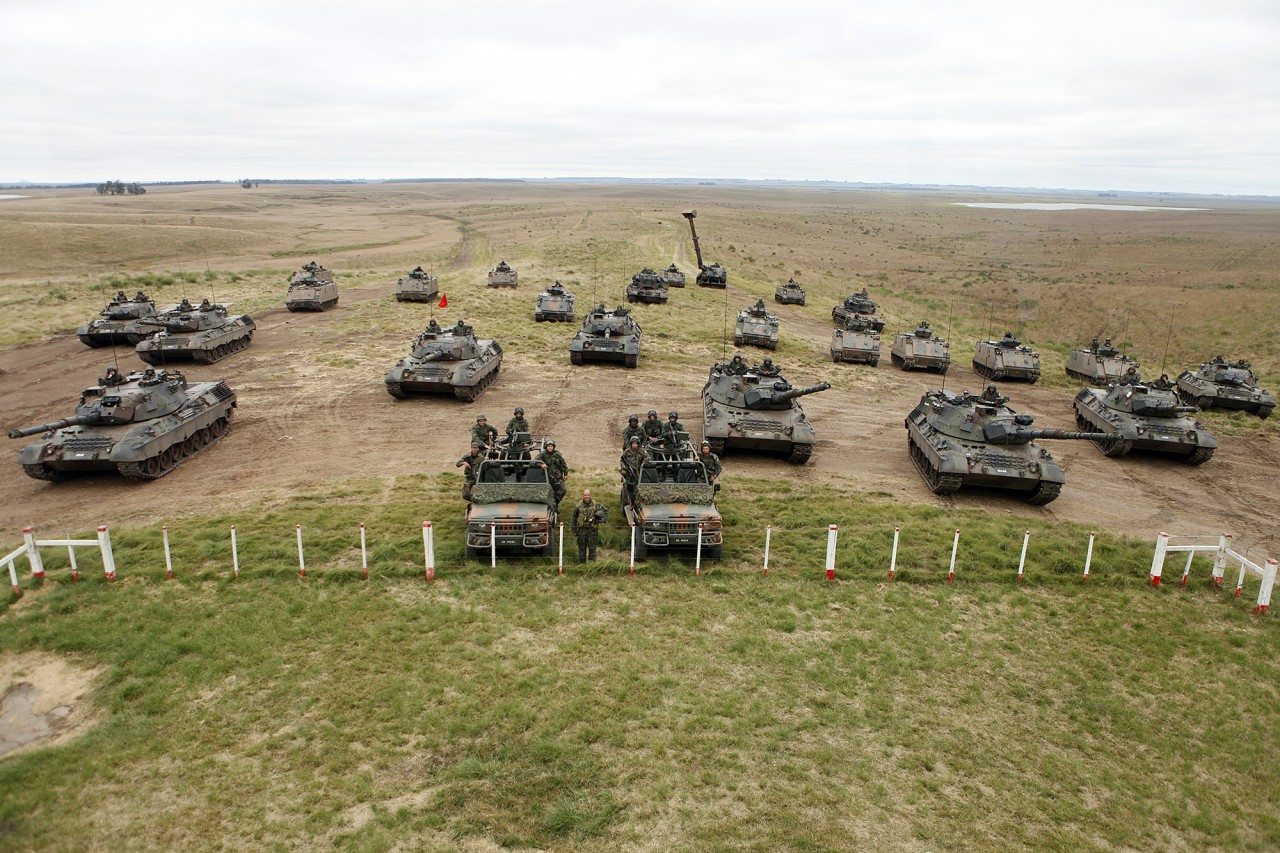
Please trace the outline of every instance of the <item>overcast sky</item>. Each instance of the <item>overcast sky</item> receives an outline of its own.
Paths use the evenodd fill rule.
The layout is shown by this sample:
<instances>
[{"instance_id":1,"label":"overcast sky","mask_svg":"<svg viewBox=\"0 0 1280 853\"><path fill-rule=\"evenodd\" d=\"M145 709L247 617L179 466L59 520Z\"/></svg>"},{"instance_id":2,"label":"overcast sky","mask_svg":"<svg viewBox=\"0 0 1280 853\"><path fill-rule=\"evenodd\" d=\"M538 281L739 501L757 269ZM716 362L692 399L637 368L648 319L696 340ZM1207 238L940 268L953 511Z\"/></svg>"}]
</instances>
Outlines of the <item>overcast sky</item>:
<instances>
[{"instance_id":1,"label":"overcast sky","mask_svg":"<svg viewBox=\"0 0 1280 853\"><path fill-rule=\"evenodd\" d=\"M586 176L768 178L1280 195L1280 0L1112 0L893 2L577 2L573 0L434 2L275 0L164 3L135 0L0 0L0 182L273 178L497 177Z\"/></svg>"}]
</instances>

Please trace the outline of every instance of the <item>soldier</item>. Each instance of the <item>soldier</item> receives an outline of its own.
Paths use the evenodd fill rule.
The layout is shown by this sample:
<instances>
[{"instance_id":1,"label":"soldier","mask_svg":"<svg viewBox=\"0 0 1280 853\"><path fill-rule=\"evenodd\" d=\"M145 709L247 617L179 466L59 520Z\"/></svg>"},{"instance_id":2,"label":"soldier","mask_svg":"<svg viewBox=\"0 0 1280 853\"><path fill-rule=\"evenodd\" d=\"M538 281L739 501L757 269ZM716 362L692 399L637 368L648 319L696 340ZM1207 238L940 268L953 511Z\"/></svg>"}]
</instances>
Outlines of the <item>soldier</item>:
<instances>
[{"instance_id":1,"label":"soldier","mask_svg":"<svg viewBox=\"0 0 1280 853\"><path fill-rule=\"evenodd\" d=\"M200 310L205 311L212 309L212 305L207 297L202 300L202 302L200 306Z\"/></svg>"},{"instance_id":2,"label":"soldier","mask_svg":"<svg viewBox=\"0 0 1280 853\"><path fill-rule=\"evenodd\" d=\"M464 499L470 503L471 499L472 487L476 481L480 464L485 458L483 449L478 442L472 441L470 454L465 455L455 463L455 467L463 467L466 480L462 492Z\"/></svg>"},{"instance_id":3,"label":"soldier","mask_svg":"<svg viewBox=\"0 0 1280 853\"><path fill-rule=\"evenodd\" d=\"M629 441L628 448L622 453L619 470L625 480L629 483L634 483L639 479L640 471L646 456L641 448L641 439L637 436L632 436Z\"/></svg>"},{"instance_id":4,"label":"soldier","mask_svg":"<svg viewBox=\"0 0 1280 853\"><path fill-rule=\"evenodd\" d=\"M718 492L720 488L718 480L723 468L722 464L718 456L713 453L709 441L703 440L699 456L699 460L703 463L708 479L708 483L714 485L714 490Z\"/></svg>"},{"instance_id":5,"label":"soldier","mask_svg":"<svg viewBox=\"0 0 1280 853\"><path fill-rule=\"evenodd\" d=\"M729 375L745 375L748 371L748 366L743 358L741 354L735 354L725 371Z\"/></svg>"},{"instance_id":6,"label":"soldier","mask_svg":"<svg viewBox=\"0 0 1280 853\"><path fill-rule=\"evenodd\" d=\"M1153 383L1153 387L1158 390L1165 391L1171 390L1174 386L1167 373L1162 373L1158 380Z\"/></svg>"},{"instance_id":7,"label":"soldier","mask_svg":"<svg viewBox=\"0 0 1280 853\"><path fill-rule=\"evenodd\" d=\"M664 442L671 448L678 447L682 432L686 433L685 429L678 419L678 412L671 411L668 417L668 421L664 428L663 437Z\"/></svg>"},{"instance_id":8,"label":"soldier","mask_svg":"<svg viewBox=\"0 0 1280 853\"><path fill-rule=\"evenodd\" d=\"M623 432L623 438L624 450L630 443L630 439L634 436L640 438L642 443L645 439L645 434L643 429L640 425L638 415L633 414L629 416L628 425Z\"/></svg>"},{"instance_id":9,"label":"soldier","mask_svg":"<svg viewBox=\"0 0 1280 853\"><path fill-rule=\"evenodd\" d=\"M425 331L429 334L439 335L443 333L443 330L434 317L432 317Z\"/></svg>"},{"instance_id":10,"label":"soldier","mask_svg":"<svg viewBox=\"0 0 1280 853\"><path fill-rule=\"evenodd\" d=\"M115 302L120 303L128 302L128 298L125 294L123 290L119 290L114 300Z\"/></svg>"},{"instance_id":11,"label":"soldier","mask_svg":"<svg viewBox=\"0 0 1280 853\"><path fill-rule=\"evenodd\" d=\"M756 304L752 308L750 312L753 316L761 317L767 313L765 304L763 299L758 299Z\"/></svg>"},{"instance_id":12,"label":"soldier","mask_svg":"<svg viewBox=\"0 0 1280 853\"><path fill-rule=\"evenodd\" d=\"M597 559L598 527L607 521L607 508L602 504L593 500L589 489L583 492L582 501L575 504L572 522L572 531L577 539L580 562Z\"/></svg>"},{"instance_id":13,"label":"soldier","mask_svg":"<svg viewBox=\"0 0 1280 853\"><path fill-rule=\"evenodd\" d=\"M646 439L651 440L656 440L661 439L664 431L664 426L658 419L657 410L650 410L642 427Z\"/></svg>"},{"instance_id":14,"label":"soldier","mask_svg":"<svg viewBox=\"0 0 1280 853\"><path fill-rule=\"evenodd\" d=\"M506 435L509 441L516 441L515 434L522 433L529 434L531 431L530 426L524 416L524 409L518 406L514 411L513 416L509 421L506 428Z\"/></svg>"},{"instance_id":15,"label":"soldier","mask_svg":"<svg viewBox=\"0 0 1280 853\"><path fill-rule=\"evenodd\" d=\"M549 439L544 443L544 448L539 456L539 461L545 466L548 480L553 489L555 501L558 506L568 490L565 483L569 474L569 468L562 454L557 450L554 440Z\"/></svg>"},{"instance_id":16,"label":"soldier","mask_svg":"<svg viewBox=\"0 0 1280 853\"><path fill-rule=\"evenodd\" d=\"M531 429L524 417L524 410L521 406L514 410L513 416L509 421L506 428L506 439L511 458L526 460L530 458L529 450Z\"/></svg>"},{"instance_id":17,"label":"soldier","mask_svg":"<svg viewBox=\"0 0 1280 853\"><path fill-rule=\"evenodd\" d=\"M487 423L486 415L481 414L477 416L475 425L471 427L471 438L473 443L485 448L491 447L495 445L497 441L497 429Z\"/></svg>"},{"instance_id":18,"label":"soldier","mask_svg":"<svg viewBox=\"0 0 1280 853\"><path fill-rule=\"evenodd\" d=\"M184 296L178 306L178 310L181 312L189 312L195 309L194 308L186 297Z\"/></svg>"},{"instance_id":19,"label":"soldier","mask_svg":"<svg viewBox=\"0 0 1280 853\"><path fill-rule=\"evenodd\" d=\"M144 292L138 289L134 297L134 302L146 302L150 301Z\"/></svg>"},{"instance_id":20,"label":"soldier","mask_svg":"<svg viewBox=\"0 0 1280 853\"><path fill-rule=\"evenodd\" d=\"M1126 370L1124 375L1119 379L1119 384L1124 385L1135 385L1140 383L1141 378L1136 367L1130 366Z\"/></svg>"},{"instance_id":21,"label":"soldier","mask_svg":"<svg viewBox=\"0 0 1280 853\"><path fill-rule=\"evenodd\" d=\"M450 330L455 337L460 337L468 335L472 332L472 327L466 323L460 318L454 327Z\"/></svg>"},{"instance_id":22,"label":"soldier","mask_svg":"<svg viewBox=\"0 0 1280 853\"><path fill-rule=\"evenodd\" d=\"M980 398L984 402L997 406L1002 405L1009 399L1001 395L997 387L993 384L988 384Z\"/></svg>"},{"instance_id":23,"label":"soldier","mask_svg":"<svg viewBox=\"0 0 1280 853\"><path fill-rule=\"evenodd\" d=\"M771 356L766 356L762 364L755 369L759 376L763 378L771 378L780 376L780 369L776 367Z\"/></svg>"},{"instance_id":24,"label":"soldier","mask_svg":"<svg viewBox=\"0 0 1280 853\"><path fill-rule=\"evenodd\" d=\"M100 384L107 386L114 386L122 384L126 381L126 378L120 374L119 370L113 366L108 368L104 377L100 380Z\"/></svg>"}]
</instances>

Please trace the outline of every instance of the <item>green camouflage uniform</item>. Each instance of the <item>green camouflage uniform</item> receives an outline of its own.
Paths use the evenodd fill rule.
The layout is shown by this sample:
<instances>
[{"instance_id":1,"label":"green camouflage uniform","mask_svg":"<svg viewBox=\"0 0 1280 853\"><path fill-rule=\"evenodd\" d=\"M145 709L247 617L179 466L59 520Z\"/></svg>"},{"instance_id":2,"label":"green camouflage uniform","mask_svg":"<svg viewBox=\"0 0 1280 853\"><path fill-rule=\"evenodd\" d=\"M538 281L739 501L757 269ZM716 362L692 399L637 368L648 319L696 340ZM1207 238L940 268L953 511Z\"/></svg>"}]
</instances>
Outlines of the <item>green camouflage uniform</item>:
<instances>
[{"instance_id":1,"label":"green camouflage uniform","mask_svg":"<svg viewBox=\"0 0 1280 853\"><path fill-rule=\"evenodd\" d=\"M489 424L481 425L477 423L471 427L471 440L478 443L483 447L491 447L496 443L498 434L496 428Z\"/></svg>"},{"instance_id":2,"label":"green camouflage uniform","mask_svg":"<svg viewBox=\"0 0 1280 853\"><path fill-rule=\"evenodd\" d=\"M663 439L670 447L676 447L678 444L679 433L687 432L682 424L677 420L669 420L664 426L663 435Z\"/></svg>"},{"instance_id":3,"label":"green camouflage uniform","mask_svg":"<svg viewBox=\"0 0 1280 853\"><path fill-rule=\"evenodd\" d=\"M548 481L552 486L556 503L559 504L566 492L565 480L569 472L569 468L562 454L557 450L543 450L540 455L540 460L546 467Z\"/></svg>"},{"instance_id":4,"label":"green camouflage uniform","mask_svg":"<svg viewBox=\"0 0 1280 853\"><path fill-rule=\"evenodd\" d=\"M623 445L624 449L628 447L632 436L639 438L642 446L649 440L643 427L638 423L634 428L630 424L624 429L623 436Z\"/></svg>"},{"instance_id":5,"label":"green camouflage uniform","mask_svg":"<svg viewBox=\"0 0 1280 853\"><path fill-rule=\"evenodd\" d=\"M483 450L465 455L456 462L455 467L466 467L464 472L466 479L463 489L463 498L469 502L471 498L471 489L476 480L480 463L486 458Z\"/></svg>"},{"instance_id":6,"label":"green camouflage uniform","mask_svg":"<svg viewBox=\"0 0 1280 853\"><path fill-rule=\"evenodd\" d=\"M665 425L656 417L648 418L642 422L641 428L647 439L661 439Z\"/></svg>"},{"instance_id":7,"label":"green camouflage uniform","mask_svg":"<svg viewBox=\"0 0 1280 853\"><path fill-rule=\"evenodd\" d=\"M579 562L596 559L598 542L598 527L607 520L607 508L600 502L593 500L589 502L581 501L575 504L572 522L572 530L578 542Z\"/></svg>"},{"instance_id":8,"label":"green camouflage uniform","mask_svg":"<svg viewBox=\"0 0 1280 853\"><path fill-rule=\"evenodd\" d=\"M703 463L709 482L711 482L718 478L722 472L723 468L722 464L717 455L709 451L699 453L699 460Z\"/></svg>"}]
</instances>

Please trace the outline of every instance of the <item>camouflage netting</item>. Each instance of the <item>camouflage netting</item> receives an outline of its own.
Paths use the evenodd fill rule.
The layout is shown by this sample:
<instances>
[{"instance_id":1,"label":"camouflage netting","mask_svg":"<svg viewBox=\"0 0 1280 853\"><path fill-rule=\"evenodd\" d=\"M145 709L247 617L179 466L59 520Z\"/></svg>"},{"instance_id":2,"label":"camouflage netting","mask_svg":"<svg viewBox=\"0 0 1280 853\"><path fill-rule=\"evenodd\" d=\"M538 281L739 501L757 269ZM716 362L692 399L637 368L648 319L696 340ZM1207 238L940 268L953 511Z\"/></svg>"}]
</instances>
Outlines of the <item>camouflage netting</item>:
<instances>
[{"instance_id":1,"label":"camouflage netting","mask_svg":"<svg viewBox=\"0 0 1280 853\"><path fill-rule=\"evenodd\" d=\"M552 502L552 491L550 485L545 483L501 483L491 484L477 483L472 488L472 502L478 504L507 503L531 503L548 504Z\"/></svg>"},{"instance_id":2,"label":"camouflage netting","mask_svg":"<svg viewBox=\"0 0 1280 853\"><path fill-rule=\"evenodd\" d=\"M664 503L695 504L710 505L714 501L714 487L704 484L672 483L641 484L637 490L637 496L641 503L647 504Z\"/></svg>"}]
</instances>

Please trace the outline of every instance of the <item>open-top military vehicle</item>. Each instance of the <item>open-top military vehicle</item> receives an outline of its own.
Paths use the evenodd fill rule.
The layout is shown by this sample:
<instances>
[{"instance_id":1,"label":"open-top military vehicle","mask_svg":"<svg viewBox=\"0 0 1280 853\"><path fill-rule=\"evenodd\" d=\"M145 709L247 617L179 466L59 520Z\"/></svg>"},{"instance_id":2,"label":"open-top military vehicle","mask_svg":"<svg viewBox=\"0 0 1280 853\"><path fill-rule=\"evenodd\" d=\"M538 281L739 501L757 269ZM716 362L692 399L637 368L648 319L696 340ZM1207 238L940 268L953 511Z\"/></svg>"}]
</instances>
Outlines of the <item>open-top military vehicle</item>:
<instances>
[{"instance_id":1,"label":"open-top military vehicle","mask_svg":"<svg viewBox=\"0 0 1280 853\"><path fill-rule=\"evenodd\" d=\"M466 559L487 558L495 535L497 551L554 556L556 548L555 537L558 520L558 506L544 466L535 458L529 459L533 452L541 454L547 437L519 433L488 451L488 457L481 462L471 489L471 499L466 512Z\"/></svg>"},{"instance_id":2,"label":"open-top military vehicle","mask_svg":"<svg viewBox=\"0 0 1280 853\"><path fill-rule=\"evenodd\" d=\"M154 335L136 345L135 351L144 362L155 365L166 365L173 361L190 360L202 363L213 363L250 345L257 324L247 315L229 315L225 306L211 303L206 299L197 307L184 298L181 303L151 318L138 321L144 328L148 326L159 329Z\"/></svg>"},{"instance_id":3,"label":"open-top military vehicle","mask_svg":"<svg viewBox=\"0 0 1280 853\"><path fill-rule=\"evenodd\" d=\"M1219 355L1195 371L1185 370L1177 378L1178 393L1186 403L1204 409L1213 408L1240 409L1267 419L1276 406L1276 396L1257 387L1256 377L1247 361L1228 362Z\"/></svg>"},{"instance_id":4,"label":"open-top military vehicle","mask_svg":"<svg viewBox=\"0 0 1280 853\"><path fill-rule=\"evenodd\" d=\"M433 302L438 299L439 291L438 278L425 272L421 266L417 266L405 276L398 279L395 297L399 302Z\"/></svg>"},{"instance_id":5,"label":"open-top military vehicle","mask_svg":"<svg viewBox=\"0 0 1280 853\"><path fill-rule=\"evenodd\" d=\"M646 266L642 271L634 275L626 288L626 297L628 302L637 302L649 304L663 304L667 302L669 297L668 288L661 275Z\"/></svg>"},{"instance_id":6,"label":"open-top military vehicle","mask_svg":"<svg viewBox=\"0 0 1280 853\"><path fill-rule=\"evenodd\" d=\"M39 440L22 448L17 458L27 475L38 480L59 481L82 472L115 471L132 480L155 480L167 474L184 461L222 438L227 433L237 397L223 381L189 384L180 372L149 369L124 376L111 367L97 385L83 390L75 415L49 424L9 431L9 438L24 438L44 433Z\"/></svg>"},{"instance_id":7,"label":"open-top military vehicle","mask_svg":"<svg viewBox=\"0 0 1280 853\"><path fill-rule=\"evenodd\" d=\"M492 288L507 287L514 288L518 286L518 274L516 270L507 264L506 260L501 260L494 269L488 273L487 282L487 286Z\"/></svg>"},{"instance_id":8,"label":"open-top military vehicle","mask_svg":"<svg viewBox=\"0 0 1280 853\"><path fill-rule=\"evenodd\" d=\"M844 328L834 329L831 344L831 354L833 362L864 363L874 367L878 364L881 344L880 335L872 329L867 317L860 314L850 314L845 321Z\"/></svg>"},{"instance_id":9,"label":"open-top military vehicle","mask_svg":"<svg viewBox=\"0 0 1280 853\"><path fill-rule=\"evenodd\" d=\"M905 420L911 458L930 490L939 495L954 494L961 486L972 485L1019 491L1025 501L1033 505L1044 505L1058 498L1066 476L1049 452L1034 442L1041 439L1099 440L1099 435L1090 432L1032 429L1032 416L1017 413L1006 405L1007 397L996 394L993 386L981 396L965 393L954 395L944 391L927 391Z\"/></svg>"},{"instance_id":10,"label":"open-top military vehicle","mask_svg":"<svg viewBox=\"0 0 1280 853\"><path fill-rule=\"evenodd\" d=\"M663 282L670 287L684 288L686 285L686 278L684 273L673 263L662 273Z\"/></svg>"},{"instance_id":11,"label":"open-top military vehicle","mask_svg":"<svg viewBox=\"0 0 1280 853\"><path fill-rule=\"evenodd\" d=\"M292 274L285 302L286 307L290 312L307 311L326 311L336 306L339 299L337 286L332 272L313 261L304 265L301 271Z\"/></svg>"},{"instance_id":12,"label":"open-top military vehicle","mask_svg":"<svg viewBox=\"0 0 1280 853\"><path fill-rule=\"evenodd\" d=\"M935 335L928 322L924 321L911 333L903 333L895 336L891 351L891 357L893 364L903 370L919 369L924 370L933 370L945 375L950 365L949 341Z\"/></svg>"},{"instance_id":13,"label":"open-top military vehicle","mask_svg":"<svg viewBox=\"0 0 1280 853\"><path fill-rule=\"evenodd\" d=\"M589 361L621 362L628 368L638 367L642 332L640 325L630 314L630 309L620 306L608 311L601 303L585 317L581 327L569 345L570 362L575 365L582 365Z\"/></svg>"},{"instance_id":14,"label":"open-top military vehicle","mask_svg":"<svg viewBox=\"0 0 1280 853\"><path fill-rule=\"evenodd\" d=\"M704 410L703 435L717 455L724 453L728 447L786 453L789 463L802 464L810 458L817 436L797 398L831 388L827 382L805 388L794 388L781 376L765 377L755 370L738 373L728 364L721 363L713 366L702 392Z\"/></svg>"},{"instance_id":15,"label":"open-top military vehicle","mask_svg":"<svg viewBox=\"0 0 1280 853\"><path fill-rule=\"evenodd\" d=\"M789 278L788 282L777 285L774 296L775 301L781 304L796 304L802 306L806 304L806 292L793 278Z\"/></svg>"},{"instance_id":16,"label":"open-top military vehicle","mask_svg":"<svg viewBox=\"0 0 1280 853\"><path fill-rule=\"evenodd\" d=\"M121 290L100 313L100 318L78 328L76 333L82 343L91 347L101 347L117 344L135 345L156 332L157 326L141 326L138 320L155 317L156 313L155 304L141 290L131 299Z\"/></svg>"},{"instance_id":17,"label":"open-top military vehicle","mask_svg":"<svg viewBox=\"0 0 1280 853\"><path fill-rule=\"evenodd\" d=\"M1070 353L1065 369L1069 377L1097 386L1104 387L1113 382L1120 381L1131 367L1136 370L1140 367L1138 362L1121 352L1108 337L1101 345L1095 337L1089 347L1074 350Z\"/></svg>"},{"instance_id":18,"label":"open-top military vehicle","mask_svg":"<svg viewBox=\"0 0 1280 853\"><path fill-rule=\"evenodd\" d=\"M779 318L767 312L763 300L757 300L756 304L745 310L738 312L734 330L734 346L750 345L776 350L779 338Z\"/></svg>"},{"instance_id":19,"label":"open-top military vehicle","mask_svg":"<svg viewBox=\"0 0 1280 853\"><path fill-rule=\"evenodd\" d=\"M1113 383L1105 390L1084 387L1075 397L1074 406L1078 428L1085 432L1115 435L1113 440L1098 443L1099 449L1108 457L1123 457L1135 449L1175 455L1192 465L1202 464L1212 458L1218 444L1214 435L1192 416L1198 411L1198 407L1181 405L1171 383L1144 384L1139 381L1131 383Z\"/></svg>"},{"instance_id":20,"label":"open-top military vehicle","mask_svg":"<svg viewBox=\"0 0 1280 853\"><path fill-rule=\"evenodd\" d=\"M699 242L694 223L696 216L696 210L690 210L681 213L688 221L694 245L698 265L700 270L696 277L696 282L698 286L723 288L727 287L727 271L717 263L708 265L704 264Z\"/></svg>"},{"instance_id":21,"label":"open-top military vehicle","mask_svg":"<svg viewBox=\"0 0 1280 853\"><path fill-rule=\"evenodd\" d=\"M974 372L985 378L997 380L1023 380L1033 384L1038 381L1041 371L1039 354L1025 345L1010 332L1006 332L1000 340L977 341L972 365Z\"/></svg>"},{"instance_id":22,"label":"open-top military vehicle","mask_svg":"<svg viewBox=\"0 0 1280 853\"><path fill-rule=\"evenodd\" d=\"M404 399L411 395L451 393L458 399L469 402L479 398L499 375L503 354L501 346L493 340L477 339L471 326L460 321L453 327L443 329L433 319L426 329L418 335L409 356L401 360L386 374L385 381L388 392L397 399Z\"/></svg>"},{"instance_id":23,"label":"open-top military vehicle","mask_svg":"<svg viewBox=\"0 0 1280 853\"><path fill-rule=\"evenodd\" d=\"M536 297L534 321L560 321L571 322L575 319L574 306L574 294L565 290L561 282L557 280Z\"/></svg>"},{"instance_id":24,"label":"open-top military vehicle","mask_svg":"<svg viewBox=\"0 0 1280 853\"><path fill-rule=\"evenodd\" d=\"M882 332L885 325L885 318L878 314L878 306L869 296L868 290L864 287L861 291L850 295L832 309L832 318L837 327L844 327L849 317L856 315L862 315L871 329L876 332Z\"/></svg>"},{"instance_id":25,"label":"open-top military vehicle","mask_svg":"<svg viewBox=\"0 0 1280 853\"><path fill-rule=\"evenodd\" d=\"M702 555L709 559L721 559L723 546L723 521L715 503L716 486L711 484L699 455L684 433L672 444L648 442L643 449L645 457L638 472L624 472L620 500L627 522L635 525L635 558L645 559L651 549L696 549L701 535Z\"/></svg>"}]
</instances>

